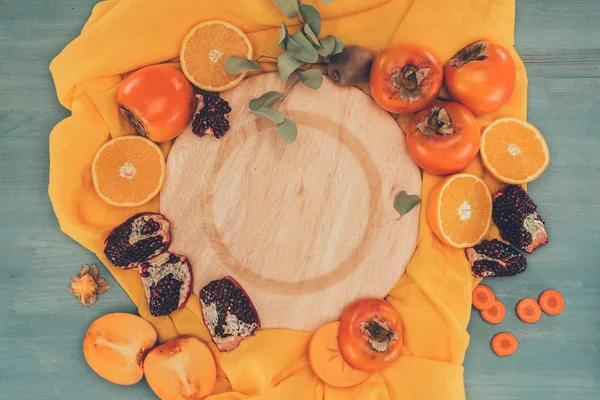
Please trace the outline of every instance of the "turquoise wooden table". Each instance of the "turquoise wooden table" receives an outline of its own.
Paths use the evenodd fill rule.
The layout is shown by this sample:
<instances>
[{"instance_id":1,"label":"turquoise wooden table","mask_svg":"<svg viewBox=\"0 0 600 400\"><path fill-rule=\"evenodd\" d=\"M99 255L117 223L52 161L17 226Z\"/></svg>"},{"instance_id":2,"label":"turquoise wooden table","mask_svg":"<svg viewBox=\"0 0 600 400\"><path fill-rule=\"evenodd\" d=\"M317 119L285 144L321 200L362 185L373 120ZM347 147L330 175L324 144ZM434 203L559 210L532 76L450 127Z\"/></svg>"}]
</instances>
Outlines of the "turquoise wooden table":
<instances>
[{"instance_id":1,"label":"turquoise wooden table","mask_svg":"<svg viewBox=\"0 0 600 400\"><path fill-rule=\"evenodd\" d=\"M546 136L553 158L547 172L529 187L547 223L551 243L530 258L530 269L519 277L488 281L509 310L507 320L500 326L487 325L474 311L469 329L471 341L464 368L468 400L565 400L600 400L600 94L600 1L522 0L517 2L516 45L525 62L529 76L529 118ZM54 124L68 115L58 103L48 69L51 59L77 34L97 0L0 0L0 260L0 399L138 399L155 397L145 383L122 388L102 380L87 367L80 348L86 328L96 317L115 311L136 312L126 295L102 266L101 273L114 287L92 308L82 307L64 287L82 263L98 263L94 256L60 232L47 195L48 173L48 135ZM512 311L519 298L537 295L548 286L560 290L566 296L566 312L555 318L545 316L533 326L520 322ZM517 355L503 359L494 356L488 345L494 333L510 330L521 342Z\"/></svg>"}]
</instances>

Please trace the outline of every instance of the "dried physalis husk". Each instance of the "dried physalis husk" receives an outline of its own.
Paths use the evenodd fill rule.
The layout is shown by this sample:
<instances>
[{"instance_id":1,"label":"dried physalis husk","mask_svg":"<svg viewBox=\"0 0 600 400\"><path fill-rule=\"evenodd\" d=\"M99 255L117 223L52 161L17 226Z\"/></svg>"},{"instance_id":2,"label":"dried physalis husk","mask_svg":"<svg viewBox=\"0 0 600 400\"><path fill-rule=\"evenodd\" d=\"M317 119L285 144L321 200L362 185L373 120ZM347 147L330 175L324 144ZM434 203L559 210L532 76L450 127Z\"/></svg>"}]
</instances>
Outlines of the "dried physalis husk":
<instances>
[{"instance_id":1,"label":"dried physalis husk","mask_svg":"<svg viewBox=\"0 0 600 400\"><path fill-rule=\"evenodd\" d=\"M111 285L103 278L99 278L99 268L95 265L84 265L79 270L78 275L74 276L70 279L70 285L66 288L78 298L81 303L90 307L94 305L97 300L97 296L106 292L110 289Z\"/></svg>"}]
</instances>

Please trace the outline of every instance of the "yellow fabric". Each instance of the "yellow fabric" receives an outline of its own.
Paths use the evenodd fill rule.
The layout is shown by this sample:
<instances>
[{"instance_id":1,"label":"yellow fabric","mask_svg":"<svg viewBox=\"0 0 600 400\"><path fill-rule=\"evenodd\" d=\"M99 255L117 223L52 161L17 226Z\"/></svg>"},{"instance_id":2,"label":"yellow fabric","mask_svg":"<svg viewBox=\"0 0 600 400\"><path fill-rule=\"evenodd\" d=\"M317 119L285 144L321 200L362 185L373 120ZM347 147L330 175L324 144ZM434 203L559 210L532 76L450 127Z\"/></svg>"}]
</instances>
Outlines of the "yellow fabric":
<instances>
[{"instance_id":1,"label":"yellow fabric","mask_svg":"<svg viewBox=\"0 0 600 400\"><path fill-rule=\"evenodd\" d=\"M102 254L103 240L110 230L129 216L141 211L158 211L158 199L137 209L118 209L103 203L94 192L90 171L92 157L100 146L111 137L134 133L127 123L119 114L114 94L124 74L146 65L177 60L180 43L191 27L204 20L222 19L237 25L248 33L257 55L276 55L281 15L269 0L107 0L97 4L79 36L60 53L50 66L60 102L73 113L55 127L50 138L50 178L49 193L62 230L99 256L138 307L140 314L152 322L163 340L181 334L192 334L211 344L210 338L202 322L198 298L192 297L186 307L168 317L154 318L150 317L137 272L111 267ZM265 330L245 341L234 352L221 355L211 346L221 368L213 400L246 399L277 399L376 400L385 399L420 400L439 399L465 399L462 364L469 340L466 330L470 314L472 288L475 283L462 251L445 247L432 234L425 217L428 194L439 178L424 173L419 244L406 273L387 298L401 313L405 326L405 345L402 356L392 367L376 374L359 386L348 389L338 389L323 384L311 371L307 361L309 333L287 330ZM392 43L414 43L428 45L444 62L465 44L484 38L513 47L514 0L334 0L330 5L314 0L302 2L314 4L324 14L323 35L335 34L348 44L360 44L377 53ZM482 127L499 116L526 117L526 74L522 63L513 50L518 72L517 87L509 103L497 112L480 119ZM481 176L486 175L477 160L468 170ZM485 178L493 191L499 186L489 177ZM401 117L397 121L404 127L409 118ZM273 65L266 65L263 70L273 70Z\"/></svg>"}]
</instances>

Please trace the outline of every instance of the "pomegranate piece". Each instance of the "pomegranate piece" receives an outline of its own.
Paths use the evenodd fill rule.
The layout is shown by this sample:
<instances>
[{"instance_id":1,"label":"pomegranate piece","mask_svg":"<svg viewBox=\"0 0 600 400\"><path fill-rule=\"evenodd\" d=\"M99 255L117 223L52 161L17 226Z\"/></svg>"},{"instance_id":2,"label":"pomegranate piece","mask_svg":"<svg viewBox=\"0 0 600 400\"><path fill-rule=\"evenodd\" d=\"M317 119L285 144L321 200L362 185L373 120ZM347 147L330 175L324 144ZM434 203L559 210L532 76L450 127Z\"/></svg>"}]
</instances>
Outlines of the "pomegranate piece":
<instances>
[{"instance_id":1,"label":"pomegranate piece","mask_svg":"<svg viewBox=\"0 0 600 400\"><path fill-rule=\"evenodd\" d=\"M226 115L232 112L228 102L215 95L204 95L200 96L199 109L194 117L192 125L192 132L201 137L207 135L213 135L218 139L224 136L230 128L230 125Z\"/></svg>"},{"instance_id":2,"label":"pomegranate piece","mask_svg":"<svg viewBox=\"0 0 600 400\"><path fill-rule=\"evenodd\" d=\"M527 262L525 257L510 246L496 239L488 241L484 241L474 247L465 249L466 256L472 267L472 272L474 276L483 278L492 277L503 277L516 275L526 270L527 266Z\"/></svg>"},{"instance_id":3,"label":"pomegranate piece","mask_svg":"<svg viewBox=\"0 0 600 400\"><path fill-rule=\"evenodd\" d=\"M105 241L105 246L104 253L109 262L124 269L129 269L134 267L134 263L142 262L165 251L169 246L171 242L170 225L168 220L160 214L147 212L135 215L114 229L108 236Z\"/></svg>"},{"instance_id":4,"label":"pomegranate piece","mask_svg":"<svg viewBox=\"0 0 600 400\"><path fill-rule=\"evenodd\" d=\"M260 328L260 321L255 308L250 298L240 285L232 278L228 276L222 279L212 281L202 288L199 294L201 302L204 322L220 352L229 352L238 347L242 340L254 334L256 330Z\"/></svg>"},{"instance_id":5,"label":"pomegranate piece","mask_svg":"<svg viewBox=\"0 0 600 400\"><path fill-rule=\"evenodd\" d=\"M494 194L493 199L493 210L492 215L494 222L499 228L502 238L506 240L516 247L528 253L532 253L539 247L548 243L548 237L545 228L545 222L540 216L537 211L537 206L530 197L520 185L509 185L505 189L501 190Z\"/></svg>"},{"instance_id":6,"label":"pomegranate piece","mask_svg":"<svg viewBox=\"0 0 600 400\"><path fill-rule=\"evenodd\" d=\"M171 253L165 252L149 260L135 264L140 274L149 305L150 311L153 316L165 316L176 310L183 308L191 293L192 285L192 269L186 257Z\"/></svg>"}]
</instances>

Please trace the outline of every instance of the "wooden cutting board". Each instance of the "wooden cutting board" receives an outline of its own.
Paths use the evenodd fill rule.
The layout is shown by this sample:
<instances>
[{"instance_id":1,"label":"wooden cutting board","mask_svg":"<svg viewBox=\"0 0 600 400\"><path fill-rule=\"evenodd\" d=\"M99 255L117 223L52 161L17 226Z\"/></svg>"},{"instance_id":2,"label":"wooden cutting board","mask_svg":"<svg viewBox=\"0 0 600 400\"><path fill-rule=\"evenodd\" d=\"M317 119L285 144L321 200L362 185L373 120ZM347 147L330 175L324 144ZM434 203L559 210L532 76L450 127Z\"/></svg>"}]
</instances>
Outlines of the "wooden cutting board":
<instances>
[{"instance_id":1,"label":"wooden cutting board","mask_svg":"<svg viewBox=\"0 0 600 400\"><path fill-rule=\"evenodd\" d=\"M287 144L278 137L273 123L248 113L248 101L268 91L288 90L274 73L247 79L234 89L223 94L233 110L229 116L232 128L222 139L198 137L186 130L176 141L167 160L167 176L160 200L161 212L172 222L173 240L171 251L188 256L194 268L194 294L210 281L228 275L233 276L249 294L259 314L263 327L314 330L325 323L337 319L345 306L356 299L369 296L384 297L403 274L417 244L419 209L415 209L400 219L393 206L394 198L399 191L421 194L421 173L408 154L403 134L394 119L357 88L340 88L327 79L317 92L299 83L292 89L279 108L298 124L298 139L292 144Z\"/></svg>"}]
</instances>

